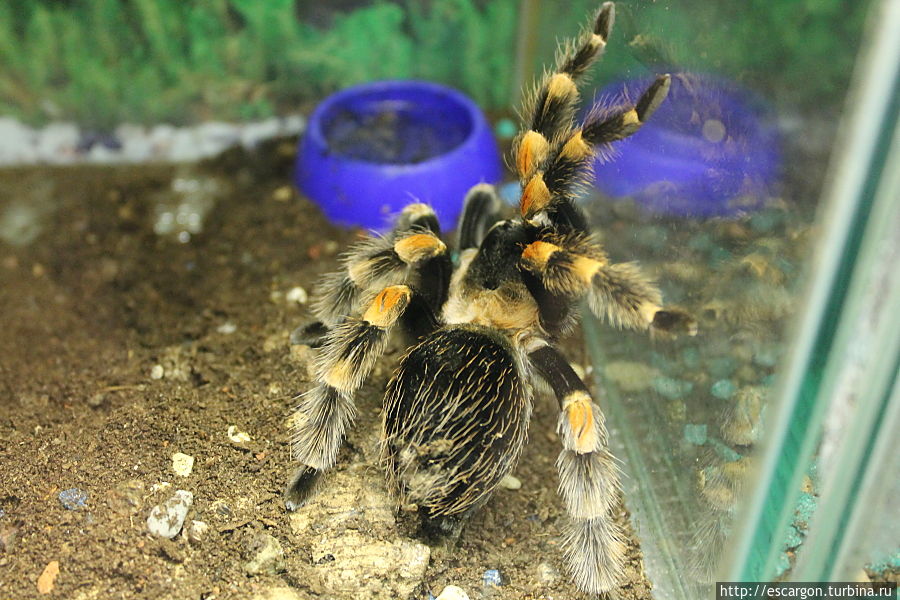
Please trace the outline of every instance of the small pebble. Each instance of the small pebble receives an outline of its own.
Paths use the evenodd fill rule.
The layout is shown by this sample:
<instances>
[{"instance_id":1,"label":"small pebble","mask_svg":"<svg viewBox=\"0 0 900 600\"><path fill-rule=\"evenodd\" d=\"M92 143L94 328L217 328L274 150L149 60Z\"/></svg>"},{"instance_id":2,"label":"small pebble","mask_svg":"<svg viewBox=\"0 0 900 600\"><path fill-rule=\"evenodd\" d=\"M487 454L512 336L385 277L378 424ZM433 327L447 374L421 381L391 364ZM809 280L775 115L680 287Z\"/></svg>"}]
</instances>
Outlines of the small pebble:
<instances>
[{"instance_id":1,"label":"small pebble","mask_svg":"<svg viewBox=\"0 0 900 600\"><path fill-rule=\"evenodd\" d=\"M694 445L701 446L705 444L707 440L707 424L686 424L684 427L684 436L685 440Z\"/></svg>"},{"instance_id":2,"label":"small pebble","mask_svg":"<svg viewBox=\"0 0 900 600\"><path fill-rule=\"evenodd\" d=\"M798 529L795 526L791 525L788 528L788 532L785 541L785 548L795 548L801 545L803 538Z\"/></svg>"},{"instance_id":3,"label":"small pebble","mask_svg":"<svg viewBox=\"0 0 900 600\"><path fill-rule=\"evenodd\" d=\"M753 361L759 366L771 368L775 367L778 361L779 355L779 350L777 346L773 344L768 344L756 349L753 356Z\"/></svg>"},{"instance_id":4,"label":"small pebble","mask_svg":"<svg viewBox=\"0 0 900 600\"><path fill-rule=\"evenodd\" d=\"M781 554L777 563L775 566L775 577L779 577L789 569L791 565L790 562L790 557L785 553L781 553Z\"/></svg>"},{"instance_id":5,"label":"small pebble","mask_svg":"<svg viewBox=\"0 0 900 600\"><path fill-rule=\"evenodd\" d=\"M152 367L150 374L151 379L156 380L162 379L164 375L164 369L161 365L157 364Z\"/></svg>"},{"instance_id":6,"label":"small pebble","mask_svg":"<svg viewBox=\"0 0 900 600\"><path fill-rule=\"evenodd\" d=\"M503 586L503 580L500 571L496 569L486 569L483 574L483 585L488 586Z\"/></svg>"},{"instance_id":7,"label":"small pebble","mask_svg":"<svg viewBox=\"0 0 900 600\"><path fill-rule=\"evenodd\" d=\"M715 357L709 361L708 367L711 374L718 378L727 378L734 372L737 367L737 364L735 360L729 357Z\"/></svg>"},{"instance_id":8,"label":"small pebble","mask_svg":"<svg viewBox=\"0 0 900 600\"><path fill-rule=\"evenodd\" d=\"M560 579L560 572L552 565L546 562L542 562L537 567L537 579L540 584L544 586L552 586Z\"/></svg>"},{"instance_id":9,"label":"small pebble","mask_svg":"<svg viewBox=\"0 0 900 600\"><path fill-rule=\"evenodd\" d=\"M88 493L78 488L71 488L58 493L58 499L67 510L77 510L85 507L88 497Z\"/></svg>"},{"instance_id":10,"label":"small pebble","mask_svg":"<svg viewBox=\"0 0 900 600\"><path fill-rule=\"evenodd\" d=\"M147 521L148 529L154 534L171 540L181 531L184 521L193 502L193 493L183 490L178 490L170 499L152 509Z\"/></svg>"},{"instance_id":11,"label":"small pebble","mask_svg":"<svg viewBox=\"0 0 900 600\"><path fill-rule=\"evenodd\" d=\"M237 326L233 323L229 322L226 322L221 325L217 327L217 332L222 334L229 335L233 333L237 330Z\"/></svg>"},{"instance_id":12,"label":"small pebble","mask_svg":"<svg viewBox=\"0 0 900 600\"><path fill-rule=\"evenodd\" d=\"M463 589L453 585L450 585L445 587L435 600L469 600L469 597Z\"/></svg>"},{"instance_id":13,"label":"small pebble","mask_svg":"<svg viewBox=\"0 0 900 600\"><path fill-rule=\"evenodd\" d=\"M511 490L517 490L521 488L522 484L520 480L511 474L508 474L502 478L499 483L499 486Z\"/></svg>"},{"instance_id":14,"label":"small pebble","mask_svg":"<svg viewBox=\"0 0 900 600\"><path fill-rule=\"evenodd\" d=\"M712 395L717 398L724 400L730 399L737 391L737 386L729 379L722 379L713 383L710 390Z\"/></svg>"},{"instance_id":15,"label":"small pebble","mask_svg":"<svg viewBox=\"0 0 900 600\"><path fill-rule=\"evenodd\" d=\"M682 355L682 359L686 367L693 369L699 368L700 362L700 353L698 349L694 347L688 347L683 350Z\"/></svg>"},{"instance_id":16,"label":"small pebble","mask_svg":"<svg viewBox=\"0 0 900 600\"><path fill-rule=\"evenodd\" d=\"M251 441L253 439L247 433L238 430L236 426L232 425L228 427L227 434L229 439L232 443L239 444L244 444Z\"/></svg>"},{"instance_id":17,"label":"small pebble","mask_svg":"<svg viewBox=\"0 0 900 600\"><path fill-rule=\"evenodd\" d=\"M294 303L303 305L307 303L308 299L308 295L306 290L303 287L297 286L292 288L287 292L285 296L285 300L289 303Z\"/></svg>"},{"instance_id":18,"label":"small pebble","mask_svg":"<svg viewBox=\"0 0 900 600\"><path fill-rule=\"evenodd\" d=\"M11 555L16 545L17 538L20 532L20 528L14 525L5 525L0 528L0 555L6 553Z\"/></svg>"},{"instance_id":19,"label":"small pebble","mask_svg":"<svg viewBox=\"0 0 900 600\"><path fill-rule=\"evenodd\" d=\"M194 463L194 457L179 452L172 455L172 467L175 474L185 478L190 475L192 471Z\"/></svg>"},{"instance_id":20,"label":"small pebble","mask_svg":"<svg viewBox=\"0 0 900 600\"><path fill-rule=\"evenodd\" d=\"M659 394L670 399L679 399L690 393L693 387L693 383L678 380L667 377L661 376L652 378L652 386Z\"/></svg>"},{"instance_id":21,"label":"small pebble","mask_svg":"<svg viewBox=\"0 0 900 600\"><path fill-rule=\"evenodd\" d=\"M193 545L199 545L205 537L210 527L205 522L197 520L193 520L184 526L184 534L189 543Z\"/></svg>"},{"instance_id":22,"label":"small pebble","mask_svg":"<svg viewBox=\"0 0 900 600\"><path fill-rule=\"evenodd\" d=\"M93 408L97 408L103 405L106 399L106 395L102 392L99 392L88 397L87 402L88 406Z\"/></svg>"},{"instance_id":23,"label":"small pebble","mask_svg":"<svg viewBox=\"0 0 900 600\"><path fill-rule=\"evenodd\" d=\"M514 121L508 118L502 118L495 124L495 132L497 136L502 139L510 139L514 137L518 131L518 128Z\"/></svg>"},{"instance_id":24,"label":"small pebble","mask_svg":"<svg viewBox=\"0 0 900 600\"><path fill-rule=\"evenodd\" d=\"M37 589L40 594L47 594L51 593L54 587L56 578L60 571L58 561L51 561L46 566L37 580Z\"/></svg>"},{"instance_id":25,"label":"small pebble","mask_svg":"<svg viewBox=\"0 0 900 600\"><path fill-rule=\"evenodd\" d=\"M127 515L136 512L141 506L144 498L145 490L145 485L141 480L129 480L118 483L109 493L108 498L108 502L111 509L118 514Z\"/></svg>"},{"instance_id":26,"label":"small pebble","mask_svg":"<svg viewBox=\"0 0 900 600\"><path fill-rule=\"evenodd\" d=\"M809 493L801 492L797 502L795 512L797 516L797 521L808 523L816 509L817 503L816 497Z\"/></svg>"},{"instance_id":27,"label":"small pebble","mask_svg":"<svg viewBox=\"0 0 900 600\"><path fill-rule=\"evenodd\" d=\"M267 574L275 574L285 570L284 557L284 551L279 541L271 535L264 533L260 533L252 538L248 544L247 549L250 560L244 564L244 571L250 575Z\"/></svg>"},{"instance_id":28,"label":"small pebble","mask_svg":"<svg viewBox=\"0 0 900 600\"><path fill-rule=\"evenodd\" d=\"M289 186L285 185L278 188L273 191L272 196L273 199L279 202L286 202L290 200L293 195L293 189Z\"/></svg>"}]
</instances>

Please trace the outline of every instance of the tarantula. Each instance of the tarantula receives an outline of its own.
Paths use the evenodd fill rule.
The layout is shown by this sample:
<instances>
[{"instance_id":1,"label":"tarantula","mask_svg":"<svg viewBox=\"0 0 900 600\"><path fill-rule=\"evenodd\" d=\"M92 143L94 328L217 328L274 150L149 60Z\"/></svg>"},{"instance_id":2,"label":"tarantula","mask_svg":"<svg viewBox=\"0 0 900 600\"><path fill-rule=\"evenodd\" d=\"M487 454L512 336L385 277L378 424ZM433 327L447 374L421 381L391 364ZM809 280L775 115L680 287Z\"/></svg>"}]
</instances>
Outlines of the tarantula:
<instances>
[{"instance_id":1,"label":"tarantula","mask_svg":"<svg viewBox=\"0 0 900 600\"><path fill-rule=\"evenodd\" d=\"M669 75L659 76L634 104L594 109L579 125L574 122L579 95L576 84L605 47L613 23L614 3L606 2L581 37L560 47L554 71L545 74L524 106L524 131L515 139L512 162L522 185L518 218L502 219L502 203L491 185L478 184L466 196L458 234L459 261L454 265L432 209L416 202L403 210L390 234L366 240L345 255L342 270L325 278L313 310L319 321L306 328L307 341L320 347L316 385L302 397L293 419L292 458L302 464L288 485L285 502L292 510L309 499L319 474L332 467L355 412L353 399L396 328L405 334L410 346L388 384L384 399L381 454L390 480L404 506L415 506L425 522L442 531L454 530L467 514L485 503L502 478L511 471L522 451L532 408L532 377L536 374L552 387L560 406L557 428L562 446L557 462L560 492L569 515L561 543L567 565L578 587L589 594L610 591L617 585L625 549L621 533L613 518L619 491L617 466L609 451L603 415L585 385L553 344L575 326L578 302L585 297L591 310L619 328L694 333L694 321L682 311L662 308L661 292L632 264L610 264L574 200L597 154L603 155L611 143L637 131L665 98L669 88Z\"/></svg>"}]
</instances>

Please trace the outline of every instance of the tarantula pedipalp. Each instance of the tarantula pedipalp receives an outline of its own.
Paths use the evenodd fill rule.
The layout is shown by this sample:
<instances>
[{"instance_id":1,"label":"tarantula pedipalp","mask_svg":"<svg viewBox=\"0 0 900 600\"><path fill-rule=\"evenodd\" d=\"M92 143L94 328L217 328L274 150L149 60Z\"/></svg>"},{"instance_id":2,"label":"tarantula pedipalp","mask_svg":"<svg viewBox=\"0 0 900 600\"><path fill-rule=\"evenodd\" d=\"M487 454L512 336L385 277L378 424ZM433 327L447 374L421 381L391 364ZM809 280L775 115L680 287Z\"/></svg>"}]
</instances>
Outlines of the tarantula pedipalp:
<instances>
[{"instance_id":1,"label":"tarantula pedipalp","mask_svg":"<svg viewBox=\"0 0 900 600\"><path fill-rule=\"evenodd\" d=\"M306 502L319 475L332 466L355 411L353 399L396 329L406 334L409 346L385 392L382 433L382 456L388 475L404 505L415 505L425 521L441 530L455 529L460 519L485 502L501 479L514 467L524 443L532 406L532 378L535 373L552 387L560 406L557 426L562 446L557 462L559 489L569 515L561 544L567 565L578 587L588 593L607 592L616 586L624 553L622 536L612 517L619 489L617 470L608 448L603 415L586 387L553 344L576 323L576 304L585 296L592 311L618 327L693 333L694 321L681 311L663 309L660 291L633 264L610 264L573 199L576 190L587 178L594 155L605 146L636 131L667 96L669 76L659 77L633 105L594 109L580 125L573 120L579 98L576 83L604 48L613 22L613 3L601 6L590 29L560 50L555 70L545 75L524 108L525 127L514 143L513 163L523 186L518 218L501 220L502 204L491 185L477 185L466 197L458 235L459 260L454 266L432 210L417 203L405 208L391 233L365 241L345 255L343 269L324 280L314 311L320 322L309 328L320 348L316 385L303 396L293 418L292 456L301 465L285 492L289 509Z\"/></svg>"}]
</instances>

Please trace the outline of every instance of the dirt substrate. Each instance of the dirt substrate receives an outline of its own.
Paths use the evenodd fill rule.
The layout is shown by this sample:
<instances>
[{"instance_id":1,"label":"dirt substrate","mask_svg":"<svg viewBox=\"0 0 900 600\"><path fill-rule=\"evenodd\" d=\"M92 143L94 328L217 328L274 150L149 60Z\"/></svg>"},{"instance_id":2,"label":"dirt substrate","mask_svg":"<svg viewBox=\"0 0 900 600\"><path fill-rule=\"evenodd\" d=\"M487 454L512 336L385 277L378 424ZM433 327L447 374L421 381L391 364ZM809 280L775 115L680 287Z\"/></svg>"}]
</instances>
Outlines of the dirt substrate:
<instances>
[{"instance_id":1,"label":"dirt substrate","mask_svg":"<svg viewBox=\"0 0 900 600\"><path fill-rule=\"evenodd\" d=\"M337 253L358 235L331 226L311 204L288 189L291 142L271 147L262 158L233 154L203 167L37 169L0 172L0 210L24 213L19 236L0 242L0 589L0 598L283 598L428 598L454 583L475 599L580 598L563 571L557 541L562 514L553 464L558 451L553 401L538 401L528 445L516 474L522 488L501 490L467 526L458 543L424 547L397 523L375 462L380 396L399 351L394 348L359 396L359 417L336 468L313 505L293 516L285 510L280 495L289 470L286 422L296 395L309 388L308 349L289 346L289 332L310 316L298 286L311 293L319 275L336 267ZM202 229L186 242L153 232L175 176L188 181L214 181L213 203ZM184 530L170 541L147 529L152 508L175 496L176 489L193 494ZM621 596L625 599L650 598L639 549L632 545ZM193 456L193 468L186 477L173 472L173 454ZM484 587L490 569L498 570L502 585ZM584 353L569 358L585 366Z\"/></svg>"}]
</instances>

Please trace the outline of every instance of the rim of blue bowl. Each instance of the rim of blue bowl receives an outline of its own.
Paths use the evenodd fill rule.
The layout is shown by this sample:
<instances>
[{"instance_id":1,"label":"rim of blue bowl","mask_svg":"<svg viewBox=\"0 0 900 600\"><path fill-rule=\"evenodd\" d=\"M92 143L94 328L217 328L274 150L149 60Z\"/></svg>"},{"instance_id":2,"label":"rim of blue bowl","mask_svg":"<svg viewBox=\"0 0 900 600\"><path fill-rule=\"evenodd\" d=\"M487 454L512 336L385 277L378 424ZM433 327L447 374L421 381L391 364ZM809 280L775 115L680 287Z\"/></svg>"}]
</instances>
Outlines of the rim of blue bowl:
<instances>
[{"instance_id":1,"label":"rim of blue bowl","mask_svg":"<svg viewBox=\"0 0 900 600\"><path fill-rule=\"evenodd\" d=\"M412 171L429 168L455 154L465 152L467 148L478 143L479 136L486 131L492 135L488 122L475 102L458 90L435 82L413 79L408 80L381 80L354 85L330 95L316 107L310 116L305 134L310 137L310 142L320 148L329 149L329 144L322 129L323 118L332 108L346 100L362 93L366 93L404 89L408 90L413 89L425 91L437 96L446 97L463 107L471 123L471 129L463 141L449 150L424 160L413 163L381 163L347 156L333 152L331 156L352 165L380 169L399 169Z\"/></svg>"}]
</instances>

